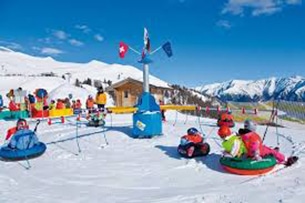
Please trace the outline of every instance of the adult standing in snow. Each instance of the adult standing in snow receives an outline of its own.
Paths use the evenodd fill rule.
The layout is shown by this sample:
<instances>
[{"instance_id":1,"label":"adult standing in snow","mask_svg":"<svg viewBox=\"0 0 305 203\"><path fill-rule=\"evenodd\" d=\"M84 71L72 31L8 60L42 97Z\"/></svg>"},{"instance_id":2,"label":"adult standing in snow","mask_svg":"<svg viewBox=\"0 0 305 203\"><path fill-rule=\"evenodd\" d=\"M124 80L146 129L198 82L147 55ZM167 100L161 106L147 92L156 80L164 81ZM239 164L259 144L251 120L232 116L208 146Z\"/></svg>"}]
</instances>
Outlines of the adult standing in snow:
<instances>
[{"instance_id":1,"label":"adult standing in snow","mask_svg":"<svg viewBox=\"0 0 305 203\"><path fill-rule=\"evenodd\" d=\"M247 150L247 156L256 160L262 160L262 158L268 155L273 155L276 159L278 164L284 164L288 166L292 165L294 163L298 160L298 157L294 156L288 157L287 161L284 155L285 154L280 153L278 148L273 149L264 145L259 135L255 132L257 127L256 128L256 123L255 123L251 120L247 119L244 123L244 129L240 129L239 132Z\"/></svg>"},{"instance_id":2,"label":"adult standing in snow","mask_svg":"<svg viewBox=\"0 0 305 203\"><path fill-rule=\"evenodd\" d=\"M98 108L98 109L103 110L105 109L105 106L107 101L107 97L105 92L104 92L102 87L100 87L96 95L95 103L97 104Z\"/></svg>"}]
</instances>

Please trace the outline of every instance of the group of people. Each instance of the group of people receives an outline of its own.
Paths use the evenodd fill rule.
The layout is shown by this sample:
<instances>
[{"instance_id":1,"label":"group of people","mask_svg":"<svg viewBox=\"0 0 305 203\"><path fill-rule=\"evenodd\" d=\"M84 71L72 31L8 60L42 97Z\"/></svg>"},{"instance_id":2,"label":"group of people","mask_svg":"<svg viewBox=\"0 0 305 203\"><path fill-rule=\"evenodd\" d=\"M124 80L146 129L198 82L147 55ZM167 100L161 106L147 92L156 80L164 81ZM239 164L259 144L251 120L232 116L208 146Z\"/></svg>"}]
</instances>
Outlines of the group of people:
<instances>
[{"instance_id":1,"label":"group of people","mask_svg":"<svg viewBox=\"0 0 305 203\"><path fill-rule=\"evenodd\" d=\"M94 100L92 95L89 95L86 101L86 109L87 109L89 113L93 112L94 108L95 103L96 104L98 109L103 110L105 110L105 106L107 101L107 97L105 92L104 92L102 88L99 88L97 94L96 92L96 96Z\"/></svg>"},{"instance_id":2,"label":"group of people","mask_svg":"<svg viewBox=\"0 0 305 203\"><path fill-rule=\"evenodd\" d=\"M50 104L48 109L50 110L57 109L61 109L72 108L73 110L80 109L81 109L82 104L80 100L81 99L73 100L72 101L72 105L69 98L64 98L66 99L57 99L57 101L55 104L55 100L51 100Z\"/></svg>"},{"instance_id":3,"label":"group of people","mask_svg":"<svg viewBox=\"0 0 305 203\"><path fill-rule=\"evenodd\" d=\"M263 160L266 156L270 155L274 156L278 164L283 164L289 166L296 162L299 157L293 156L286 158L285 155L280 152L278 147L272 148L264 145L260 135L256 133L257 126L255 122L251 120L247 119L244 123L244 128L239 129L237 133L232 132L228 125L221 125L218 131L218 135L222 140L223 156L234 158L247 158L259 161ZM190 158L197 156L204 156L208 154L210 149L209 145L205 141L201 133L195 128L189 128L187 131L187 135L182 136L178 147L178 151L181 155L185 157Z\"/></svg>"},{"instance_id":4,"label":"group of people","mask_svg":"<svg viewBox=\"0 0 305 203\"><path fill-rule=\"evenodd\" d=\"M284 154L280 152L278 147L272 148L264 145L260 135L256 133L257 124L251 120L247 119L244 123L244 128L239 129L237 133L232 133L230 128L226 125L221 125L218 131L218 134L223 141L222 146L224 150L224 156L236 158L249 158L254 160L261 161L265 157L269 155L274 156L278 164L284 164L287 166L289 166L296 162L299 159L295 156L291 156L286 159Z\"/></svg>"}]
</instances>

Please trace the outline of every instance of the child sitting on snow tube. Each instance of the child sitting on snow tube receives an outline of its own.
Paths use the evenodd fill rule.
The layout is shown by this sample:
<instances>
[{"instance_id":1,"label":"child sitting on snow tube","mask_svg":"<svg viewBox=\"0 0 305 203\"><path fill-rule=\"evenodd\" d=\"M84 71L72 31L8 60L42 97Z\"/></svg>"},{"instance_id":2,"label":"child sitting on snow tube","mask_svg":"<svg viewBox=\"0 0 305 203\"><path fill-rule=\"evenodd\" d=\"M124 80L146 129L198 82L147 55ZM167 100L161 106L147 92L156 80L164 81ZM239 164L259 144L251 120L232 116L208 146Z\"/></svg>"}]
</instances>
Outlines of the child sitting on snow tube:
<instances>
[{"instance_id":1,"label":"child sitting on snow tube","mask_svg":"<svg viewBox=\"0 0 305 203\"><path fill-rule=\"evenodd\" d=\"M204 142L204 140L202 136L196 128L189 128L187 131L187 135L183 135L185 136L181 137L180 144L178 147L178 151L181 156L188 158L192 158L198 156L205 156L209 153L210 149L210 148L209 144Z\"/></svg>"},{"instance_id":2,"label":"child sitting on snow tube","mask_svg":"<svg viewBox=\"0 0 305 203\"><path fill-rule=\"evenodd\" d=\"M230 128L227 126L221 126L218 131L218 135L223 139L222 146L224 150L223 155L226 157L232 157L232 158L236 157L240 158L241 157L248 152L247 151L247 150L241 138L241 137L236 134L231 132Z\"/></svg>"},{"instance_id":3,"label":"child sitting on snow tube","mask_svg":"<svg viewBox=\"0 0 305 203\"><path fill-rule=\"evenodd\" d=\"M247 158L246 156L248 152L246 147L240 136L236 134L231 132L230 128L227 126L221 126L218 131L218 135L223 139L222 145L224 149L223 155L220 159L220 163L225 170L231 173L242 175L256 175L265 173L273 169L276 164L275 157L265 157L260 162L256 161L251 158Z\"/></svg>"},{"instance_id":4,"label":"child sitting on snow tube","mask_svg":"<svg viewBox=\"0 0 305 203\"><path fill-rule=\"evenodd\" d=\"M273 149L264 145L263 144L262 140L259 135L255 132L256 130L256 124L252 121L248 119L244 121L244 129L239 129L239 133L244 143L247 150L247 157L260 161L262 158L266 156L271 155L275 157L278 164L285 164L286 166L290 166L298 160L298 157L294 156L288 157L286 161L284 154L280 153L278 148Z\"/></svg>"},{"instance_id":5,"label":"child sitting on snow tube","mask_svg":"<svg viewBox=\"0 0 305 203\"><path fill-rule=\"evenodd\" d=\"M105 120L104 120L106 115L103 111L97 110L96 112L92 113L90 113L87 117L87 118L89 121L88 125L91 126L97 127L100 126L104 126L105 124Z\"/></svg>"},{"instance_id":6,"label":"child sitting on snow tube","mask_svg":"<svg viewBox=\"0 0 305 203\"><path fill-rule=\"evenodd\" d=\"M35 132L39 123L39 121L37 124L34 131L29 130L25 119L19 119L15 128L11 128L11 129L10 133L14 133L12 134L8 134L6 138L7 140L10 139L9 141L0 148L0 159L4 161L15 161L28 159L36 157L41 155L45 152L46 148L46 145L38 140L38 138Z\"/></svg>"},{"instance_id":7,"label":"child sitting on snow tube","mask_svg":"<svg viewBox=\"0 0 305 203\"><path fill-rule=\"evenodd\" d=\"M7 134L5 140L9 140L13 134L15 134L17 131L25 129L29 129L29 127L25 119L19 119L16 124L16 126L11 128L7 130Z\"/></svg>"}]
</instances>

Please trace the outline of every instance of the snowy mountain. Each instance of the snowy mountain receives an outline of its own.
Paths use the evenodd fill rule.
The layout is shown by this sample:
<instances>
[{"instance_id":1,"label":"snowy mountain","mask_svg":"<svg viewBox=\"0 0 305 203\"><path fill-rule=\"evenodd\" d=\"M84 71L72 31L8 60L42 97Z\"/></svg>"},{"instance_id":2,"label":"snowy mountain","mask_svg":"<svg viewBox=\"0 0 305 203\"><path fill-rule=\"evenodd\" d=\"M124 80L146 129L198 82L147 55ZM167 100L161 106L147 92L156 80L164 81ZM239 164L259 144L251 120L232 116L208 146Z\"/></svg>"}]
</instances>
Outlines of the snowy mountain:
<instances>
[{"instance_id":1,"label":"snowy mountain","mask_svg":"<svg viewBox=\"0 0 305 203\"><path fill-rule=\"evenodd\" d=\"M82 84L82 89L74 87L70 87L77 83L82 82L89 78L93 81L99 81L104 87L110 84L108 82L114 83L127 78L132 78L143 82L143 71L131 66L115 64L108 64L95 60L93 60L88 63L81 63L61 62L57 61L50 57L35 57L22 53L13 51L4 47L0 47L0 75L1 79L0 84L0 94L5 95L9 89L14 89L21 87L32 92L37 88L43 88L50 92L50 98L65 98L68 94L72 94L75 98L79 98L85 100L87 95L91 94L95 94L96 90L93 86ZM171 87L168 83L154 76L150 75L149 82L158 87ZM204 102L213 100L208 96L187 90L193 95L197 97ZM175 94L166 99L170 103ZM67 93L66 89L72 90ZM111 102L107 105L114 105ZM46 80L46 76L54 76L52 77L48 77Z\"/></svg>"},{"instance_id":2,"label":"snowy mountain","mask_svg":"<svg viewBox=\"0 0 305 203\"><path fill-rule=\"evenodd\" d=\"M267 79L255 80L233 80L221 83L217 83L203 86L204 87L197 87L196 90L208 95L217 97L223 101L237 101L241 102L260 101L267 101L273 99L278 99L292 101L305 101L305 78L300 76L292 76L294 77L282 78L274 78L274 77Z\"/></svg>"},{"instance_id":3,"label":"snowy mountain","mask_svg":"<svg viewBox=\"0 0 305 203\"><path fill-rule=\"evenodd\" d=\"M65 76L66 78L70 76L70 83L74 85L76 78L80 81L84 81L88 78L95 80L101 80L99 81L109 80L114 83L129 77L141 81L143 77L142 71L132 66L115 64L108 64L95 60L93 60L88 63L81 63L61 62L57 61L50 57L44 57L46 58L32 56L22 53L13 51L4 47L0 47L0 76L28 76L49 75L47 74L55 75L59 77ZM169 87L168 83L155 77L150 75L150 83L156 86L161 87Z\"/></svg>"}]
</instances>

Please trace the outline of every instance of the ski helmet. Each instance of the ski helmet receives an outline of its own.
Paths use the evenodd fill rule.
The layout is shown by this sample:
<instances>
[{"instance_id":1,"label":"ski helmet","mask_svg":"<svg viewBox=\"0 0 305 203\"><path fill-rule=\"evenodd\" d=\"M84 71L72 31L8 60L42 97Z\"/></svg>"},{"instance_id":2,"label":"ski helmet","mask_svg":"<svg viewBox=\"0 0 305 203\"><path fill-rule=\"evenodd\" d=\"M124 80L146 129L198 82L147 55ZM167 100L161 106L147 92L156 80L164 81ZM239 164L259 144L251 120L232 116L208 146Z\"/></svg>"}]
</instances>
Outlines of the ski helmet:
<instances>
[{"instance_id":1,"label":"ski helmet","mask_svg":"<svg viewBox=\"0 0 305 203\"><path fill-rule=\"evenodd\" d=\"M249 130L252 131L256 131L256 122L255 124L252 120L248 119L246 120L245 120L244 124L244 128Z\"/></svg>"},{"instance_id":2,"label":"ski helmet","mask_svg":"<svg viewBox=\"0 0 305 203\"><path fill-rule=\"evenodd\" d=\"M218 131L218 135L222 138L224 138L232 134L230 128L228 126L224 125L220 127Z\"/></svg>"},{"instance_id":3,"label":"ski helmet","mask_svg":"<svg viewBox=\"0 0 305 203\"><path fill-rule=\"evenodd\" d=\"M191 129L190 127L187 131L188 136L189 135L193 135L198 133L199 132L196 128L192 127Z\"/></svg>"}]
</instances>

